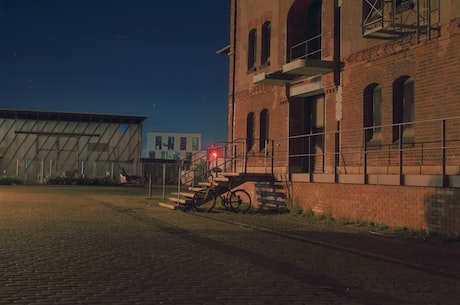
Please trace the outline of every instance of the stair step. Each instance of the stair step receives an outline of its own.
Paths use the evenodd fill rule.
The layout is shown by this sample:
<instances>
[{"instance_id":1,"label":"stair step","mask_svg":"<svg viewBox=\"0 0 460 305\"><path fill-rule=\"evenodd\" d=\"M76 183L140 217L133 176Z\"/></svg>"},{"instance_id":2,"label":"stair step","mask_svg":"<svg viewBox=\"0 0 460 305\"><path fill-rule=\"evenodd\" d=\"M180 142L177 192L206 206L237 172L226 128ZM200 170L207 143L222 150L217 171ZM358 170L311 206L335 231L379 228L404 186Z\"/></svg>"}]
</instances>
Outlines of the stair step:
<instances>
[{"instance_id":1,"label":"stair step","mask_svg":"<svg viewBox=\"0 0 460 305\"><path fill-rule=\"evenodd\" d=\"M256 183L256 187L260 189L268 189L266 188L275 189L283 189L283 186L278 184L267 183L263 183L260 182Z\"/></svg>"},{"instance_id":2,"label":"stair step","mask_svg":"<svg viewBox=\"0 0 460 305\"><path fill-rule=\"evenodd\" d=\"M184 205L191 204L193 201L190 199L186 198L170 197L169 196L168 200L175 203Z\"/></svg>"},{"instance_id":3,"label":"stair step","mask_svg":"<svg viewBox=\"0 0 460 305\"><path fill-rule=\"evenodd\" d=\"M285 198L287 197L285 193L279 192L261 191L256 191L256 194L261 196L262 197L274 197Z\"/></svg>"},{"instance_id":4,"label":"stair step","mask_svg":"<svg viewBox=\"0 0 460 305\"><path fill-rule=\"evenodd\" d=\"M229 178L225 177L215 177L214 180L216 182L229 182L230 180Z\"/></svg>"},{"instance_id":5,"label":"stair step","mask_svg":"<svg viewBox=\"0 0 460 305\"><path fill-rule=\"evenodd\" d=\"M286 208L288 207L284 204L268 203L264 203L266 204L261 204L260 203L259 208L263 209L261 208L273 208L277 209L282 208Z\"/></svg>"},{"instance_id":6,"label":"stair step","mask_svg":"<svg viewBox=\"0 0 460 305\"><path fill-rule=\"evenodd\" d=\"M283 201L269 199L257 198L257 201L264 205L271 204L278 206L286 206L286 203Z\"/></svg>"},{"instance_id":7,"label":"stair step","mask_svg":"<svg viewBox=\"0 0 460 305\"><path fill-rule=\"evenodd\" d=\"M172 192L171 195L172 196L179 196L177 195L188 198L193 198L195 194L195 192L179 192L181 193L176 192Z\"/></svg>"},{"instance_id":8,"label":"stair step","mask_svg":"<svg viewBox=\"0 0 460 305\"><path fill-rule=\"evenodd\" d=\"M173 210L177 208L177 205L176 204L168 203L159 202L159 206L162 207L167 208Z\"/></svg>"},{"instance_id":9,"label":"stair step","mask_svg":"<svg viewBox=\"0 0 460 305\"><path fill-rule=\"evenodd\" d=\"M240 173L229 172L225 172L220 174L223 176L228 177L235 177L240 176Z\"/></svg>"},{"instance_id":10,"label":"stair step","mask_svg":"<svg viewBox=\"0 0 460 305\"><path fill-rule=\"evenodd\" d=\"M205 189L201 187L189 187L188 190L193 192L197 192Z\"/></svg>"},{"instance_id":11,"label":"stair step","mask_svg":"<svg viewBox=\"0 0 460 305\"><path fill-rule=\"evenodd\" d=\"M210 182L198 182L198 184L199 186L210 187L214 185L216 185Z\"/></svg>"}]
</instances>

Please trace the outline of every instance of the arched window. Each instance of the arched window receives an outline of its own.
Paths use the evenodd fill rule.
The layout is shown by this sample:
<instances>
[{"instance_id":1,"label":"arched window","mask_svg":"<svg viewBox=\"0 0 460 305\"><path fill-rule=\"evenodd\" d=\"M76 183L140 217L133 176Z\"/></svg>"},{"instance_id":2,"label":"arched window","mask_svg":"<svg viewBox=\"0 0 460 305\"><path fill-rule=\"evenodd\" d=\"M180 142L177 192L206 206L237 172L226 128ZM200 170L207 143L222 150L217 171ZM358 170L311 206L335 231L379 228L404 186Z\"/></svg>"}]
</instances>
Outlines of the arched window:
<instances>
[{"instance_id":1,"label":"arched window","mask_svg":"<svg viewBox=\"0 0 460 305\"><path fill-rule=\"evenodd\" d=\"M287 19L287 50L286 54L287 58L287 62L300 58L321 59L321 55L322 13L322 0L296 0L290 8Z\"/></svg>"},{"instance_id":2,"label":"arched window","mask_svg":"<svg viewBox=\"0 0 460 305\"><path fill-rule=\"evenodd\" d=\"M247 122L246 141L246 147L247 151L248 151L252 150L254 145L255 129L255 114L252 112L247 115Z\"/></svg>"},{"instance_id":3,"label":"arched window","mask_svg":"<svg viewBox=\"0 0 460 305\"><path fill-rule=\"evenodd\" d=\"M256 29L252 29L249 33L248 40L248 59L247 63L248 67L248 71L255 71L256 67L256 63L257 43L257 33Z\"/></svg>"},{"instance_id":4,"label":"arched window","mask_svg":"<svg viewBox=\"0 0 460 305\"><path fill-rule=\"evenodd\" d=\"M398 141L400 132L402 132L403 137L407 140L414 137L414 133L413 124L407 124L414 121L415 114L414 101L414 83L413 79L408 76L402 76L396 80L393 84L393 124L396 124L393 129L393 141Z\"/></svg>"},{"instance_id":5,"label":"arched window","mask_svg":"<svg viewBox=\"0 0 460 305\"><path fill-rule=\"evenodd\" d=\"M269 65L270 63L270 55L271 35L271 22L268 21L263 24L262 29L262 45L261 60L261 64L264 65Z\"/></svg>"},{"instance_id":6,"label":"arched window","mask_svg":"<svg viewBox=\"0 0 460 305\"><path fill-rule=\"evenodd\" d=\"M382 115L382 111L381 107L382 103L382 89L380 85L376 84L371 84L365 88L364 93L364 117L365 137L366 142L373 140L380 140L381 135Z\"/></svg>"},{"instance_id":7,"label":"arched window","mask_svg":"<svg viewBox=\"0 0 460 305\"><path fill-rule=\"evenodd\" d=\"M260 151L264 151L267 146L267 142L269 138L269 113L267 109L265 109L261 111L260 116L260 141L259 145Z\"/></svg>"}]
</instances>

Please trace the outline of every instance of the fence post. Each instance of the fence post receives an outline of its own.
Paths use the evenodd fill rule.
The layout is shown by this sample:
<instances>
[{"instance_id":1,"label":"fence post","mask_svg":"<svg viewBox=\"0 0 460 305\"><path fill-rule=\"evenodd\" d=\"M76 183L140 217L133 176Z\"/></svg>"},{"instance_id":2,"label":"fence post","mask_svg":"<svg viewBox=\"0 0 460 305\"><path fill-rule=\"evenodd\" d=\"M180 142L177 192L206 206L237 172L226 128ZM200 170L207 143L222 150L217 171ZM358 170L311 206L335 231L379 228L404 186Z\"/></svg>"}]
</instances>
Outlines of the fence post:
<instances>
[{"instance_id":1,"label":"fence post","mask_svg":"<svg viewBox=\"0 0 460 305\"><path fill-rule=\"evenodd\" d=\"M152 178L150 173L149 175L148 186L149 198L153 197L152 196Z\"/></svg>"},{"instance_id":2,"label":"fence post","mask_svg":"<svg viewBox=\"0 0 460 305\"><path fill-rule=\"evenodd\" d=\"M24 170L25 168L24 175L24 182L27 182L28 178L28 172L27 174L28 170L28 159L25 159L25 166Z\"/></svg>"},{"instance_id":3,"label":"fence post","mask_svg":"<svg viewBox=\"0 0 460 305\"><path fill-rule=\"evenodd\" d=\"M162 188L163 186L162 191L162 199L164 203L165 199L165 189L166 183L165 185L166 177L166 163L161 164L163 165L163 177L162 181L163 183Z\"/></svg>"},{"instance_id":4,"label":"fence post","mask_svg":"<svg viewBox=\"0 0 460 305\"><path fill-rule=\"evenodd\" d=\"M44 164L45 160L43 159L42 158L40 165L40 178L39 182L42 184L44 184Z\"/></svg>"}]
</instances>

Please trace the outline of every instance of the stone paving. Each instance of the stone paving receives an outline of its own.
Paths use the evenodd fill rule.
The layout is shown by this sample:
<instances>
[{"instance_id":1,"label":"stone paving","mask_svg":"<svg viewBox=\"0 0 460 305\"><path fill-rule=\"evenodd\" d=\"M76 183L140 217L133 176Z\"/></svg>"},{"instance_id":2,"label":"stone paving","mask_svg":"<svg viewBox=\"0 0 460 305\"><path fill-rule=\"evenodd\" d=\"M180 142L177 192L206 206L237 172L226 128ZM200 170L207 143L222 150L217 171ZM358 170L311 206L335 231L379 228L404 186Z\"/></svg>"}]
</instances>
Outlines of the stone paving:
<instances>
[{"instance_id":1,"label":"stone paving","mask_svg":"<svg viewBox=\"0 0 460 305\"><path fill-rule=\"evenodd\" d=\"M460 296L459 278L440 274L333 248L259 230L247 225L235 225L228 222L229 215L224 213L210 217L162 209L145 201L134 200L127 188L39 187L0 187L0 304L342 304L457 304Z\"/></svg>"}]
</instances>

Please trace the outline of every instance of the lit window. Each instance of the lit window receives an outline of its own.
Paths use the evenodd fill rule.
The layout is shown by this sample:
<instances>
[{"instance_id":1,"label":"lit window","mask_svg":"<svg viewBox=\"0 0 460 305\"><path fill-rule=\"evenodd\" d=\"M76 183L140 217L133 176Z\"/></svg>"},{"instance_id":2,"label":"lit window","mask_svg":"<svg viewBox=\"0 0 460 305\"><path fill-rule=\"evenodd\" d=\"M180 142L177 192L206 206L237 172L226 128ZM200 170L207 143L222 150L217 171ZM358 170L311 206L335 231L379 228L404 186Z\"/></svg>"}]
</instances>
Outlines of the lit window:
<instances>
[{"instance_id":1,"label":"lit window","mask_svg":"<svg viewBox=\"0 0 460 305\"><path fill-rule=\"evenodd\" d=\"M174 136L169 136L168 139L168 150L174 150Z\"/></svg>"},{"instance_id":2,"label":"lit window","mask_svg":"<svg viewBox=\"0 0 460 305\"><path fill-rule=\"evenodd\" d=\"M156 136L155 141L155 149L157 150L161 150L162 148L162 136Z\"/></svg>"}]
</instances>

